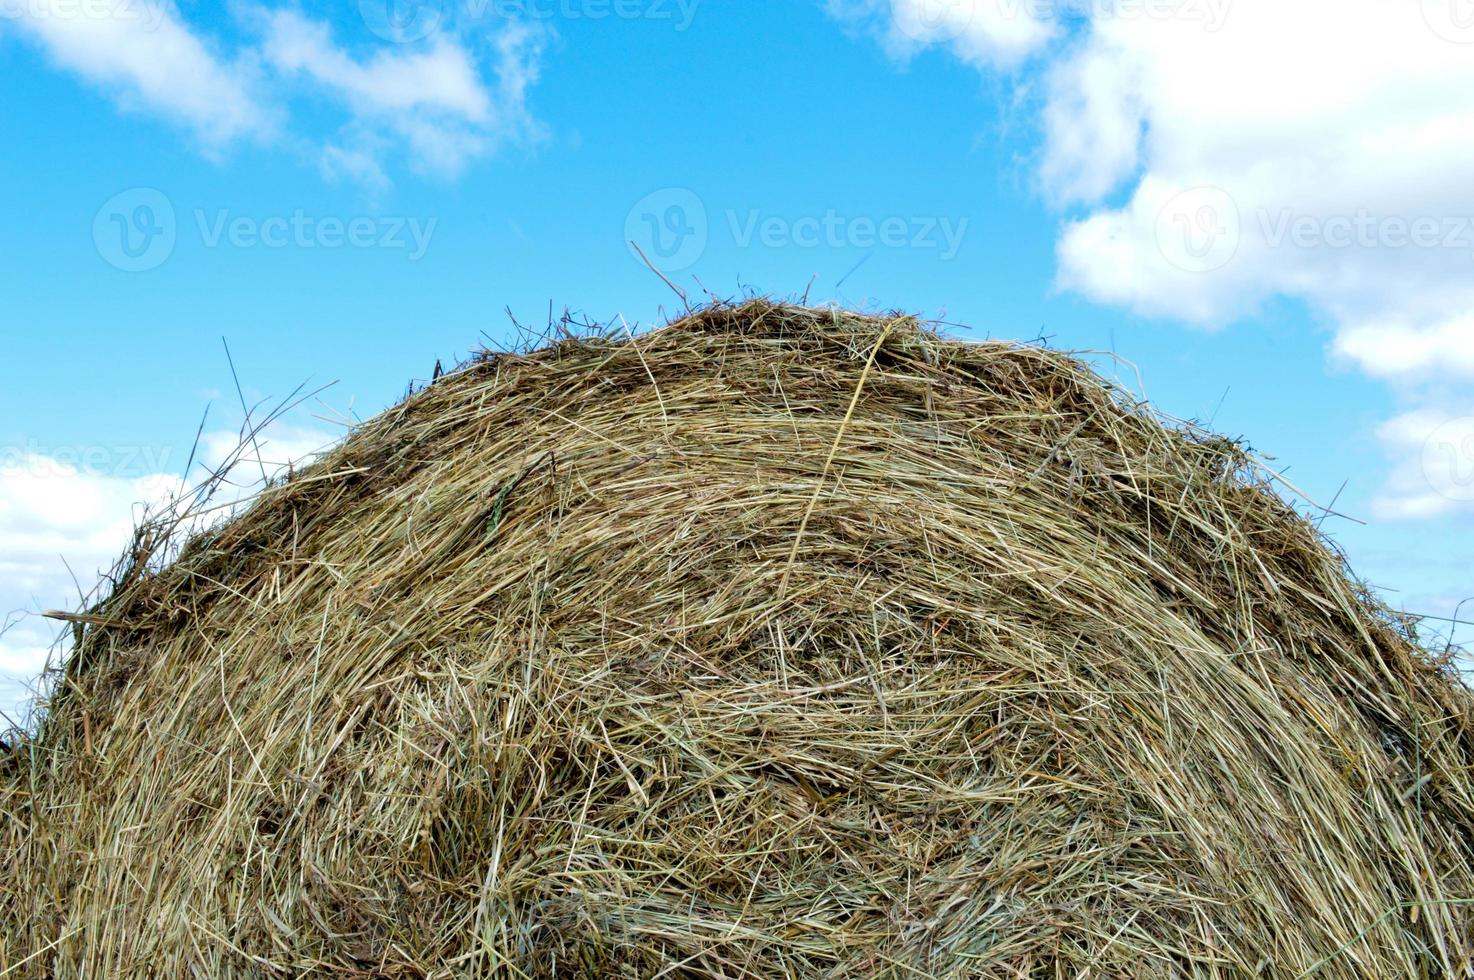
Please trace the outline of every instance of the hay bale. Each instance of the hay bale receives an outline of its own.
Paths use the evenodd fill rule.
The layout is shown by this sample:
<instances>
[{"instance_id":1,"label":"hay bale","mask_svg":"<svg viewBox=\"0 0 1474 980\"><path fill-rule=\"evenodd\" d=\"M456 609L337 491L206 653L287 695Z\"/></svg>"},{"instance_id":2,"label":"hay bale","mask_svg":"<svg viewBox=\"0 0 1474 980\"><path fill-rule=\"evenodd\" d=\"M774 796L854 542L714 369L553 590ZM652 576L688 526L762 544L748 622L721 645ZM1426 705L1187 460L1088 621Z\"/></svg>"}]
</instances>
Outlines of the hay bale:
<instances>
[{"instance_id":1,"label":"hay bale","mask_svg":"<svg viewBox=\"0 0 1474 980\"><path fill-rule=\"evenodd\" d=\"M475 361L362 427L334 452L154 573L129 575L93 615L44 726L5 783L1 971L38 976L358 975L363 976L1205 976L1435 977L1468 972L1474 952L1474 702L1352 583L1338 558L1233 443L1162 423L1068 357L1036 348L944 341L913 321L754 303L710 308L634 341L596 335Z\"/></svg>"}]
</instances>

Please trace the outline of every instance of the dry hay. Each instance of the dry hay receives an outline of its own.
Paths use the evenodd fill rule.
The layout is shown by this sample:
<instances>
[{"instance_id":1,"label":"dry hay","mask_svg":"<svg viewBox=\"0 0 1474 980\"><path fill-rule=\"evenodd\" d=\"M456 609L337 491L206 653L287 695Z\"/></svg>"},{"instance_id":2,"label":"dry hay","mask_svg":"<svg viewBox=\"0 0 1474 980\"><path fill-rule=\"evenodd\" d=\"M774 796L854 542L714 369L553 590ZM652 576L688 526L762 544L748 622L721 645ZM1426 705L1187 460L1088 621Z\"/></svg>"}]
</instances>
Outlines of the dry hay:
<instances>
[{"instance_id":1,"label":"dry hay","mask_svg":"<svg viewBox=\"0 0 1474 980\"><path fill-rule=\"evenodd\" d=\"M94 610L41 732L12 759L5 787L0 971L6 976L366 976L1425 977L1467 975L1474 955L1474 732L1470 694L1426 657L1234 443L1158 420L1067 356L1031 347L944 341L912 320L752 303L711 308L633 341L601 333L474 361L364 426L332 453L158 571L129 573Z\"/></svg>"}]
</instances>

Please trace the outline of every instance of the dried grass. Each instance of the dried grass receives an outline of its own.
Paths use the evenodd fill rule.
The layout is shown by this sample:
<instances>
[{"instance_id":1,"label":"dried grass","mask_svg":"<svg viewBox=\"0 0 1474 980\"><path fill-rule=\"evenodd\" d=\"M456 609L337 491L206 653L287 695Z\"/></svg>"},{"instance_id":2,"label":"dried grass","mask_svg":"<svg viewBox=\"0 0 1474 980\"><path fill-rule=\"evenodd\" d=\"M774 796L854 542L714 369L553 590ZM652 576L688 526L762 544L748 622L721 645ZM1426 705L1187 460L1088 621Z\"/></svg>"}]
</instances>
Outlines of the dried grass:
<instances>
[{"instance_id":1,"label":"dried grass","mask_svg":"<svg viewBox=\"0 0 1474 980\"><path fill-rule=\"evenodd\" d=\"M1352 582L1338 557L1235 444L1151 416L1069 357L1036 348L943 341L914 321L756 303L713 307L632 341L601 333L476 360L362 427L331 454L152 572L147 547L85 626L40 733L11 757L0 785L0 976L351 976L1440 977L1470 974L1474 941L1474 700Z\"/></svg>"}]
</instances>

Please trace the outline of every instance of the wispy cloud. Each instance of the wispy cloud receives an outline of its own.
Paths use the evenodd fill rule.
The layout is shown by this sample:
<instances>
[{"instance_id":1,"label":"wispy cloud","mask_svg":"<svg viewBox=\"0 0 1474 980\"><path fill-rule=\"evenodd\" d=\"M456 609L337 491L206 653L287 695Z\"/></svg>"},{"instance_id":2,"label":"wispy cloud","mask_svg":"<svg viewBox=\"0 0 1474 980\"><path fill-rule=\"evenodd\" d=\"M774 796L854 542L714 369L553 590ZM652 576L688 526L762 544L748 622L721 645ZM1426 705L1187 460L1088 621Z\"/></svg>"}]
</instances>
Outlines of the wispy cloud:
<instances>
[{"instance_id":1,"label":"wispy cloud","mask_svg":"<svg viewBox=\"0 0 1474 980\"><path fill-rule=\"evenodd\" d=\"M981 68L1012 68L1043 49L1059 32L1059 26L1047 11L1025 0L824 0L828 13L838 21L873 33L892 57L903 62L930 45L942 46L967 63Z\"/></svg>"},{"instance_id":2,"label":"wispy cloud","mask_svg":"<svg viewBox=\"0 0 1474 980\"><path fill-rule=\"evenodd\" d=\"M30 691L47 662L59 629L39 614L48 609L74 609L124 551L138 522L145 514L172 514L210 471L233 460L213 501L222 508L246 500L260 488L262 472L274 477L286 467L306 461L335 439L328 430L280 422L269 427L243 446L237 430L214 430L203 433L191 478L183 476L189 448L164 444L55 446L34 444L0 446L0 626L9 626L0 633L0 710L17 722ZM217 519L228 511L212 511Z\"/></svg>"},{"instance_id":3,"label":"wispy cloud","mask_svg":"<svg viewBox=\"0 0 1474 980\"><path fill-rule=\"evenodd\" d=\"M1401 380L1445 377L1474 379L1474 313L1452 312L1442 323L1422 327L1401 323L1370 323L1349 325L1343 328L1335 340L1335 351L1373 375Z\"/></svg>"},{"instance_id":4,"label":"wispy cloud","mask_svg":"<svg viewBox=\"0 0 1474 980\"><path fill-rule=\"evenodd\" d=\"M1100 303L1205 327L1225 326L1281 296L1300 302L1332 329L1334 354L1392 383L1420 413L1454 414L1457 401L1427 385L1430 379L1474 376L1474 185L1474 26L1458 15L1460 0L1368 0L1350 5L1330 0L1171 0L1159 4L1118 0L827 0L831 10L885 19L884 37L931 44L985 70L1028 61L1029 75L1019 82L1042 93L1038 185L1041 196L1065 216L1057 244L1058 284ZM1387 511L1414 517L1448 510L1447 497L1416 500L1406 485L1423 471L1406 465L1406 417L1383 432L1398 472L1388 496L1413 502ZM917 5L929 11L932 39L905 28ZM991 37L1016 39L973 54L959 46Z\"/></svg>"},{"instance_id":5,"label":"wispy cloud","mask_svg":"<svg viewBox=\"0 0 1474 980\"><path fill-rule=\"evenodd\" d=\"M188 24L168 0L27 0L4 13L60 67L89 81L126 110L155 115L187 129L212 153L244 138L314 146L324 173L381 189L390 183L390 172L401 163L416 171L453 177L506 143L532 140L541 132L527 105L527 92L539 75L546 28L510 19L479 29L474 45L445 30L409 45L383 42L363 52L341 44L328 24L288 8L244 8L241 19L246 38L229 51L224 41ZM296 111L304 104L335 106L340 117L321 132L323 113Z\"/></svg>"},{"instance_id":6,"label":"wispy cloud","mask_svg":"<svg viewBox=\"0 0 1474 980\"><path fill-rule=\"evenodd\" d=\"M1469 412L1461 414L1450 406L1421 408L1398 415L1380 426L1376 434L1391 462L1389 474L1375 502L1379 516L1394 519L1428 519L1474 510L1474 402Z\"/></svg>"},{"instance_id":7,"label":"wispy cloud","mask_svg":"<svg viewBox=\"0 0 1474 980\"><path fill-rule=\"evenodd\" d=\"M91 82L126 110L153 112L188 128L213 149L243 137L267 134L273 126L273 113L264 99L249 57L229 57L220 47L186 25L172 4L156 0L100 0L96 3L79 3L74 0L29 0L22 4L7 5L1 19L13 22L19 30L40 45L55 64Z\"/></svg>"}]
</instances>

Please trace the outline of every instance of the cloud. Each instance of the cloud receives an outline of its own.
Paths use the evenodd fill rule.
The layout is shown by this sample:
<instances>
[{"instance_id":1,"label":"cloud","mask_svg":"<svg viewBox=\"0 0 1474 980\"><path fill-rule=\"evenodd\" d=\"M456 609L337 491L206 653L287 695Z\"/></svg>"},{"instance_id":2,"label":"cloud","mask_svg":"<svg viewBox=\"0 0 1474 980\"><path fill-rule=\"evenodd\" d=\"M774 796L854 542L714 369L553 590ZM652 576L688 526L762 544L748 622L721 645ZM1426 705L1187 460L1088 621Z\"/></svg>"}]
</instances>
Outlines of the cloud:
<instances>
[{"instance_id":1,"label":"cloud","mask_svg":"<svg viewBox=\"0 0 1474 980\"><path fill-rule=\"evenodd\" d=\"M159 505L179 492L181 481L162 472L125 472L148 458L126 450L88 448L81 455L66 450L49 456L30 451L11 451L0 466L0 616L14 625L0 639L0 708L16 721L27 688L44 668L57 627L36 615L47 608L74 608L79 602L78 588L88 591L121 554L141 513L140 501Z\"/></svg>"},{"instance_id":2,"label":"cloud","mask_svg":"<svg viewBox=\"0 0 1474 980\"><path fill-rule=\"evenodd\" d=\"M1043 117L1048 151L1043 161L1042 181L1055 205L1098 200L1132 174L1138 165L1146 111L1146 98L1140 73L1100 50L1086 50L1080 56L1060 62L1051 74Z\"/></svg>"},{"instance_id":3,"label":"cloud","mask_svg":"<svg viewBox=\"0 0 1474 980\"><path fill-rule=\"evenodd\" d=\"M315 147L319 165L326 177L352 179L378 191L390 184L388 160L397 155L418 171L455 177L470 164L508 143L534 140L542 130L527 108L527 92L539 76L546 29L509 19L496 31L478 30L472 46L445 29L416 44L382 44L367 52L353 52L336 40L329 26L288 8L241 7L244 36L234 51L186 24L169 0L0 0L0 22L12 21L58 65L88 80L127 110L152 113L190 129L213 153L244 137ZM330 132L301 132L320 113L299 111L325 100L342 115Z\"/></svg>"},{"instance_id":4,"label":"cloud","mask_svg":"<svg viewBox=\"0 0 1474 980\"><path fill-rule=\"evenodd\" d=\"M1448 375L1474 378L1474 313L1458 313L1437 324L1420 328L1400 322L1346 325L1335 339L1334 349L1337 354L1353 362L1370 374L1395 379Z\"/></svg>"},{"instance_id":5,"label":"cloud","mask_svg":"<svg viewBox=\"0 0 1474 980\"><path fill-rule=\"evenodd\" d=\"M329 26L308 20L296 12L282 10L269 15L263 51L267 61L285 74L300 73L350 103L358 112L390 115L403 112L429 112L476 122L485 121L491 110L490 99L469 54L458 44L438 36L425 50L412 52L384 49L359 62L334 44Z\"/></svg>"},{"instance_id":6,"label":"cloud","mask_svg":"<svg viewBox=\"0 0 1474 980\"><path fill-rule=\"evenodd\" d=\"M154 112L191 130L204 142L214 148L244 137L263 135L272 128L272 113L258 96L254 75L244 62L227 60L212 44L185 25L172 4L159 0L26 0L0 6L0 21L9 20L44 49L53 62L94 84L127 110Z\"/></svg>"},{"instance_id":7,"label":"cloud","mask_svg":"<svg viewBox=\"0 0 1474 980\"><path fill-rule=\"evenodd\" d=\"M382 158L387 149L387 140L370 130L359 130L351 139L341 143L331 143L323 147L319 160L319 166L324 176L331 180L348 180L361 185L372 192L383 193L392 183L384 169Z\"/></svg>"},{"instance_id":8,"label":"cloud","mask_svg":"<svg viewBox=\"0 0 1474 980\"><path fill-rule=\"evenodd\" d=\"M826 10L835 19L874 33L890 56L904 62L929 45L941 45L967 64L980 68L1014 68L1044 48L1060 29L1046 4L1027 0L826 0Z\"/></svg>"},{"instance_id":9,"label":"cloud","mask_svg":"<svg viewBox=\"0 0 1474 980\"><path fill-rule=\"evenodd\" d=\"M1415 5L1395 0L1367 0L1352 7L1322 0L1285 4L1262 0L1237 0L1214 31L1204 19L1096 16L1077 50L1064 53L1049 67L1042 186L1053 201L1085 205L1087 213L1065 225L1058 247L1060 282L1090 298L1147 314L1218 325L1248 314L1269 297L1301 299L1344 331L1377 321L1403 324L1402 339L1433 346L1460 334L1456 318L1474 302L1474 187L1466 178L1474 153L1474 88L1469 49L1439 36ZM1366 346L1365 332L1341 341L1347 353ZM1129 191L1124 205L1101 206L1117 188Z\"/></svg>"},{"instance_id":10,"label":"cloud","mask_svg":"<svg viewBox=\"0 0 1474 980\"><path fill-rule=\"evenodd\" d=\"M227 463L231 464L226 475L232 479L228 485L239 488L236 493L222 495L229 500L239 500L255 492L260 486L263 470L266 479L274 479L311 461L338 438L338 434L322 429L277 421L245 439L240 431L216 430L203 433L200 438L196 473L217 470Z\"/></svg>"},{"instance_id":11,"label":"cloud","mask_svg":"<svg viewBox=\"0 0 1474 980\"><path fill-rule=\"evenodd\" d=\"M1460 0L1141 0L924 0L827 0L830 12L848 21L869 23L902 53L932 44L981 69L1013 68L1020 93L1040 101L1039 195L1063 215L1056 251L1058 285L1102 304L1207 328L1225 327L1278 297L1298 301L1331 330L1332 356L1396 385L1406 402L1420 407L1386 423L1379 436L1389 455L1390 477L1379 507L1384 514L1409 518L1447 514L1465 505L1429 485L1457 486L1457 439L1444 447L1443 464L1422 450L1439 426L1459 416L1460 398L1430 386L1474 377L1474 157L1474 25L1460 15ZM906 29L907 17L931 24L931 34Z\"/></svg>"},{"instance_id":12,"label":"cloud","mask_svg":"<svg viewBox=\"0 0 1474 980\"><path fill-rule=\"evenodd\" d=\"M169 514L187 488L180 474L189 453L172 446L89 446L55 447L25 445L0 448L0 624L9 627L0 632L0 711L21 722L25 706L61 630L39 614L48 609L76 609L82 593L90 592L123 552L143 514ZM309 459L335 438L327 431L279 423L262 433L255 444L241 447L237 431L211 431L202 435L191 490L207 471L231 460L235 461L213 503L228 507L192 523L197 527L230 513L228 506L248 500L260 487L262 469L270 476Z\"/></svg>"},{"instance_id":13,"label":"cloud","mask_svg":"<svg viewBox=\"0 0 1474 980\"><path fill-rule=\"evenodd\" d=\"M542 45L542 33L524 24L512 23L493 38L493 79L489 86L473 53L447 34L437 34L417 49L380 49L358 60L335 43L329 26L284 9L266 14L262 56L283 77L300 81L341 104L350 116L339 138L324 147L322 162L326 172L351 174L372 184L383 183L381 158L386 147L396 142L406 148L412 164L420 170L456 177L471 162L509 141L531 137L538 131L526 108L526 90L537 78Z\"/></svg>"},{"instance_id":14,"label":"cloud","mask_svg":"<svg viewBox=\"0 0 1474 980\"><path fill-rule=\"evenodd\" d=\"M1374 503L1378 516L1391 519L1428 519L1458 513L1474 513L1474 409L1465 414L1430 406L1406 412L1387 421L1378 428L1377 435L1392 463L1389 476Z\"/></svg>"},{"instance_id":15,"label":"cloud","mask_svg":"<svg viewBox=\"0 0 1474 980\"><path fill-rule=\"evenodd\" d=\"M1216 31L1188 18L1095 17L1078 47L1049 64L1042 189L1057 204L1083 207L1084 214L1064 224L1057 246L1059 283L1098 302L1214 328L1251 314L1272 297L1296 299L1332 329L1332 355L1396 386L1404 399L1421 406L1391 419L1377 431L1389 468L1374 508L1383 519L1431 519L1468 511L1474 498L1466 482L1474 461L1457 397L1432 385L1474 374L1474 195L1468 176L1474 155L1474 33L1458 37L1447 6L1376 0L1347 5L1324 0L1236 0ZM1105 203L1124 190L1124 204Z\"/></svg>"}]
</instances>

